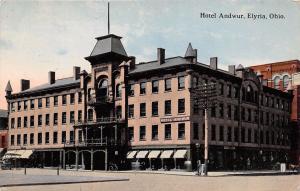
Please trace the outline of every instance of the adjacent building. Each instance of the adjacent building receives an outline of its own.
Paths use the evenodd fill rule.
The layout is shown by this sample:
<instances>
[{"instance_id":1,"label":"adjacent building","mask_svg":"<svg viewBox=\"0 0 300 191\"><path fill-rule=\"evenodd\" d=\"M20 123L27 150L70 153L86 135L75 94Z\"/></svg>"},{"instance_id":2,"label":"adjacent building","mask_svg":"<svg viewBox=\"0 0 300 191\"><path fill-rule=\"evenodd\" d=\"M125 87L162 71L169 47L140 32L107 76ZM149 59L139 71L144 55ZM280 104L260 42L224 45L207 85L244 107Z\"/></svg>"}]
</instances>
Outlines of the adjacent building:
<instances>
[{"instance_id":1,"label":"adjacent building","mask_svg":"<svg viewBox=\"0 0 300 191\"><path fill-rule=\"evenodd\" d=\"M265 64L252 66L251 68L257 73L263 76L264 82L268 86L283 91L287 91L287 87L293 90L293 98L291 110L291 126L292 132L291 130L292 148L291 155L294 163L300 163L300 83L299 79L300 79L299 75L300 69L300 60L288 60L290 61L285 61Z\"/></svg>"},{"instance_id":2,"label":"adjacent building","mask_svg":"<svg viewBox=\"0 0 300 191\"><path fill-rule=\"evenodd\" d=\"M12 89L7 89L6 96L9 107L9 152L18 153L22 159L28 158L36 164L43 166L61 166L65 168L103 169L107 170L116 166L120 168L129 168L134 164L139 164L143 168L162 169L182 169L191 164L195 166L197 160L203 160L204 128L204 114L194 90L199 86L205 84L216 84L217 97L215 106L208 110L209 130L209 169L218 169L268 168L272 164L289 160L287 154L290 148L290 141L289 132L292 95L264 85L262 77L257 76L251 68L229 66L229 70L225 71L218 68L218 58L212 57L208 65L197 62L197 51L189 44L184 56L166 58L164 48L157 48L157 60L136 64L134 56L128 56L121 42L121 37L111 34L96 38L97 42L90 55L85 58L90 64L91 68L90 72L82 71L78 67L74 67L74 72L72 77L61 79L55 79L55 72L49 72L49 82L31 89L29 80L21 80L21 91L13 94Z\"/></svg>"},{"instance_id":3,"label":"adjacent building","mask_svg":"<svg viewBox=\"0 0 300 191\"><path fill-rule=\"evenodd\" d=\"M5 152L8 146L7 142L8 140L8 125L7 127L8 123L7 124L8 120L8 115L7 110L4 110L0 109L0 159Z\"/></svg>"}]
</instances>

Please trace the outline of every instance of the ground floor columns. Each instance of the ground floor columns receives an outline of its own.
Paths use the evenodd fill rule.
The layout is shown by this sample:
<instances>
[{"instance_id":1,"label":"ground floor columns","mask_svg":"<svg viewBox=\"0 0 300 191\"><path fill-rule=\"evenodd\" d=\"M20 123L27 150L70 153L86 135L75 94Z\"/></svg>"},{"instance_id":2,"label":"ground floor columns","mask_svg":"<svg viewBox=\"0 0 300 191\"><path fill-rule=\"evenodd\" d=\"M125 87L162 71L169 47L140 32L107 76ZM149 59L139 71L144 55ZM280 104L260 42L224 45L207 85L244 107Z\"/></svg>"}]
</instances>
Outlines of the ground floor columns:
<instances>
[{"instance_id":1,"label":"ground floor columns","mask_svg":"<svg viewBox=\"0 0 300 191\"><path fill-rule=\"evenodd\" d=\"M91 171L95 170L94 169L94 152L92 147L91 152Z\"/></svg>"},{"instance_id":2,"label":"ground floor columns","mask_svg":"<svg viewBox=\"0 0 300 191\"><path fill-rule=\"evenodd\" d=\"M75 152L76 158L75 160L76 170L78 170L78 163L79 155L77 147Z\"/></svg>"},{"instance_id":3,"label":"ground floor columns","mask_svg":"<svg viewBox=\"0 0 300 191\"><path fill-rule=\"evenodd\" d=\"M65 161L66 163L65 158L66 158L65 155L65 150L62 151L63 159L63 169L66 169Z\"/></svg>"},{"instance_id":4,"label":"ground floor columns","mask_svg":"<svg viewBox=\"0 0 300 191\"><path fill-rule=\"evenodd\" d=\"M105 171L109 170L108 169L108 152L106 147L105 152Z\"/></svg>"}]
</instances>

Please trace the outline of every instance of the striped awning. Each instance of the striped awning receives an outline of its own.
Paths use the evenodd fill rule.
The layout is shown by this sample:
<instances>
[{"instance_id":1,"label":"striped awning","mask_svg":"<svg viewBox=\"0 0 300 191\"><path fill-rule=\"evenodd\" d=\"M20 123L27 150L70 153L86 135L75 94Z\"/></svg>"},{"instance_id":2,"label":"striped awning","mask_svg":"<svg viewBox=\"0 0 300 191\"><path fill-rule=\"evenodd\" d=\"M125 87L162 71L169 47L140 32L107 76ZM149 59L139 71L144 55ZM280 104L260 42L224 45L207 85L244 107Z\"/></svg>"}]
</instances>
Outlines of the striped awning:
<instances>
[{"instance_id":1,"label":"striped awning","mask_svg":"<svg viewBox=\"0 0 300 191\"><path fill-rule=\"evenodd\" d=\"M167 158L171 158L172 155L174 151L172 150L166 150L164 151L163 151L160 157L160 158L164 158L162 159Z\"/></svg>"},{"instance_id":2,"label":"striped awning","mask_svg":"<svg viewBox=\"0 0 300 191\"><path fill-rule=\"evenodd\" d=\"M7 151L3 158L4 159L16 159L14 158L19 159L19 158L22 159L27 159L32 155L33 151L34 150L10 150L8 151Z\"/></svg>"},{"instance_id":3,"label":"striped awning","mask_svg":"<svg viewBox=\"0 0 300 191\"><path fill-rule=\"evenodd\" d=\"M147 158L158 158L158 157L161 152L162 151L154 150L152 152L151 150Z\"/></svg>"},{"instance_id":4,"label":"striped awning","mask_svg":"<svg viewBox=\"0 0 300 191\"><path fill-rule=\"evenodd\" d=\"M139 158L137 159L142 158L146 158L146 154L147 155L149 151L139 151L137 155L136 154L136 158Z\"/></svg>"},{"instance_id":5,"label":"striped awning","mask_svg":"<svg viewBox=\"0 0 300 191\"><path fill-rule=\"evenodd\" d=\"M25 159L29 159L29 157L33 154L33 150L25 150L21 156L20 157L20 158Z\"/></svg>"},{"instance_id":6,"label":"striped awning","mask_svg":"<svg viewBox=\"0 0 300 191\"><path fill-rule=\"evenodd\" d=\"M177 150L174 155L173 158L185 158L187 151L188 150Z\"/></svg>"},{"instance_id":7,"label":"striped awning","mask_svg":"<svg viewBox=\"0 0 300 191\"><path fill-rule=\"evenodd\" d=\"M129 151L127 154L127 159L131 159L135 158L135 156L137 152L138 151Z\"/></svg>"}]
</instances>

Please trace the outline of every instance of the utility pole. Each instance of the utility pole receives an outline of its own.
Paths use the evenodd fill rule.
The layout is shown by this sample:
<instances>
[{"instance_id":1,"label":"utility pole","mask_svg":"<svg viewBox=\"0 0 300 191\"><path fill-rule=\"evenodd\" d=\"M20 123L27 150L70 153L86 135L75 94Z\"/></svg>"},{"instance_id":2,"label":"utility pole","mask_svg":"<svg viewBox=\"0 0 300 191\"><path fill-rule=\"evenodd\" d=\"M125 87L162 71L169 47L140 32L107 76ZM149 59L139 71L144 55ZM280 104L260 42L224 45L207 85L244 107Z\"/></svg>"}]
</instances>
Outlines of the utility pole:
<instances>
[{"instance_id":1,"label":"utility pole","mask_svg":"<svg viewBox=\"0 0 300 191\"><path fill-rule=\"evenodd\" d=\"M191 92L193 100L195 104L193 105L198 105L199 108L204 109L205 115L204 120L205 128L204 132L205 136L204 151L204 167L203 171L205 176L207 176L208 159L209 143L209 138L208 134L209 130L208 117L208 108L215 107L217 100L217 96L216 83L211 83L209 84L203 84L191 89Z\"/></svg>"}]
</instances>

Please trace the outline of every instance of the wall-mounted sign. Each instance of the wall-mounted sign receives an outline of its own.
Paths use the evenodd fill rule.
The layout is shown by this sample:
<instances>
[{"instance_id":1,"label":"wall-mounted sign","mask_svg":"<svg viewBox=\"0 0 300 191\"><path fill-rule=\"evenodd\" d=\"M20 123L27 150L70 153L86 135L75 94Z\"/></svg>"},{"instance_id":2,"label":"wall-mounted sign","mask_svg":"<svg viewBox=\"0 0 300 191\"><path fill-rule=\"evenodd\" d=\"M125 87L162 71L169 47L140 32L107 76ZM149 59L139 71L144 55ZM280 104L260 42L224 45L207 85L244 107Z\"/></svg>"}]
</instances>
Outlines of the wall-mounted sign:
<instances>
[{"instance_id":1,"label":"wall-mounted sign","mask_svg":"<svg viewBox=\"0 0 300 191\"><path fill-rule=\"evenodd\" d=\"M298 85L300 85L300 73L295 73L294 75L293 73L292 81L293 83L292 84L293 86Z\"/></svg>"},{"instance_id":2,"label":"wall-mounted sign","mask_svg":"<svg viewBox=\"0 0 300 191\"><path fill-rule=\"evenodd\" d=\"M177 122L188 121L190 120L190 117L188 116L183 116L181 117L174 117L164 118L160 118L160 122L163 123Z\"/></svg>"}]
</instances>

